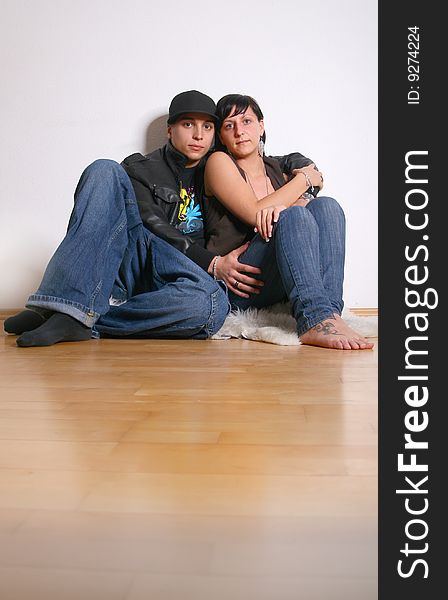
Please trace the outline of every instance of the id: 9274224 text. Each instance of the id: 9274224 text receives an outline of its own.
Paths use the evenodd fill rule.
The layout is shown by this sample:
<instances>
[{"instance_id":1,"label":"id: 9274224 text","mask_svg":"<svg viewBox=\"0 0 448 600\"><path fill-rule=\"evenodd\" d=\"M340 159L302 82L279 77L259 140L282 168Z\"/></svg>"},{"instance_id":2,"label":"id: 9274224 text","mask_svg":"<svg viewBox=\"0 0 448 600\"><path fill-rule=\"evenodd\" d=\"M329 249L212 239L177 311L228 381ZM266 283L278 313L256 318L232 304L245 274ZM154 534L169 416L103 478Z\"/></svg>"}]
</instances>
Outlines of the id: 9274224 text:
<instances>
[{"instance_id":1,"label":"id: 9274224 text","mask_svg":"<svg viewBox=\"0 0 448 600\"><path fill-rule=\"evenodd\" d=\"M418 105L420 101L420 87L419 83L420 79L420 62L419 58L420 52L420 34L418 26L408 27L407 46L408 50L407 55L407 69L408 73L407 77L410 84L407 97L407 103L411 105Z\"/></svg>"}]
</instances>

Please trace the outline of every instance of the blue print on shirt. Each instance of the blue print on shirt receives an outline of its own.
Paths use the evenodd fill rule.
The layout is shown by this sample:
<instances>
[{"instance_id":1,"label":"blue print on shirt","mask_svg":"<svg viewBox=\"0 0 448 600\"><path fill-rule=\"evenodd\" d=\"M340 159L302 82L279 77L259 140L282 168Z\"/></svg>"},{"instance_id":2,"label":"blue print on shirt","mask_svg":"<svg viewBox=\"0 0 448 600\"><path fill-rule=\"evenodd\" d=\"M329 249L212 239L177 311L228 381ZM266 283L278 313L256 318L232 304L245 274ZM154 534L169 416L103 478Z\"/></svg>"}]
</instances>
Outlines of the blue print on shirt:
<instances>
[{"instance_id":1,"label":"blue print on shirt","mask_svg":"<svg viewBox=\"0 0 448 600\"><path fill-rule=\"evenodd\" d=\"M177 227L183 234L191 234L203 230L203 219L200 205L195 203L195 194L193 186L187 189L182 187L180 194L182 201L179 208L178 218L180 222Z\"/></svg>"}]
</instances>

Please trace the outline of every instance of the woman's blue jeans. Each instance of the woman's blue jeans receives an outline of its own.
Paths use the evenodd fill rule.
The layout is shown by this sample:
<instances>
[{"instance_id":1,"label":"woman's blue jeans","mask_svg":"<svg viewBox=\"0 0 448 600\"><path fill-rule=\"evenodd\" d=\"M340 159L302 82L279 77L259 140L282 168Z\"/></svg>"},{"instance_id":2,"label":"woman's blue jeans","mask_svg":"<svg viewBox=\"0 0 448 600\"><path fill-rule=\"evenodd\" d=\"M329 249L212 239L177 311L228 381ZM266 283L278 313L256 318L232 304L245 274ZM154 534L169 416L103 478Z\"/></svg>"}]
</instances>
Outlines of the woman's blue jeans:
<instances>
[{"instance_id":1,"label":"woman's blue jeans","mask_svg":"<svg viewBox=\"0 0 448 600\"><path fill-rule=\"evenodd\" d=\"M124 169L113 160L96 160L83 172L75 192L75 203L66 235L50 261L38 290L28 299L27 306L41 311L50 310L68 314L87 326L94 328L94 334L104 336L127 336L157 338L208 338L220 329L229 311L229 304L226 294L213 278L191 260L168 243L149 232L142 224L132 184ZM112 297L116 305L109 305Z\"/></svg>"},{"instance_id":2,"label":"woman's blue jeans","mask_svg":"<svg viewBox=\"0 0 448 600\"><path fill-rule=\"evenodd\" d=\"M229 298L233 308L246 309L250 307L261 308L289 298L293 314L297 322L297 332L301 335L325 319L343 312L343 288L345 249L345 219L343 211L337 201L329 197L317 197L309 202L306 207L294 206L281 212L270 241L266 242L257 234L244 254L239 257L240 262L259 267L262 271L260 278L265 282L260 294L251 294L249 298L242 298L229 291Z\"/></svg>"}]
</instances>

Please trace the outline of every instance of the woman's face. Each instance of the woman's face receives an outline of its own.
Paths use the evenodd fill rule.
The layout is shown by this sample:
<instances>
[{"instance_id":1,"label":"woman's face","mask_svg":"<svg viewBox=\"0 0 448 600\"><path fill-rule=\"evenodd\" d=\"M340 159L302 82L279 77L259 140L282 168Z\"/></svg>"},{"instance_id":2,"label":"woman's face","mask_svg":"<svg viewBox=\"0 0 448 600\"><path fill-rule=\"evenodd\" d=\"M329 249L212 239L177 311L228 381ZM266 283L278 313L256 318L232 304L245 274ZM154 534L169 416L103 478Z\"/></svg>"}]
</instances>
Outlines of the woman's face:
<instances>
[{"instance_id":1,"label":"woman's face","mask_svg":"<svg viewBox=\"0 0 448 600\"><path fill-rule=\"evenodd\" d=\"M236 158L243 158L248 156L255 152L258 152L258 146L261 135L264 133L264 125L263 121L259 121L252 108L248 107L245 113L225 118L219 131L219 135L222 143L226 146L227 150ZM232 115L236 107L233 107L229 114Z\"/></svg>"}]
</instances>

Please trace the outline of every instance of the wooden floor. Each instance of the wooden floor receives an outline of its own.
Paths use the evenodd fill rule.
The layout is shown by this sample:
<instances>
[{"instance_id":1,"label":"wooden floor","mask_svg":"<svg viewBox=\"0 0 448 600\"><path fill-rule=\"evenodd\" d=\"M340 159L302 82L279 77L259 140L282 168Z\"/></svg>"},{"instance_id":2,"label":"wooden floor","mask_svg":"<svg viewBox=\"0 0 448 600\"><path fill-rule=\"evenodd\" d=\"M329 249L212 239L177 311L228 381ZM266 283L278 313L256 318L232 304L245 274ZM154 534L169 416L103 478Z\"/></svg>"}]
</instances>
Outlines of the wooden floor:
<instances>
[{"instance_id":1,"label":"wooden floor","mask_svg":"<svg viewBox=\"0 0 448 600\"><path fill-rule=\"evenodd\" d=\"M333 351L304 346L282 347L250 341L130 341L106 340L57 345L47 348L17 348L14 337L0 334L0 599L9 600L372 600L377 597L377 351Z\"/></svg>"}]
</instances>

